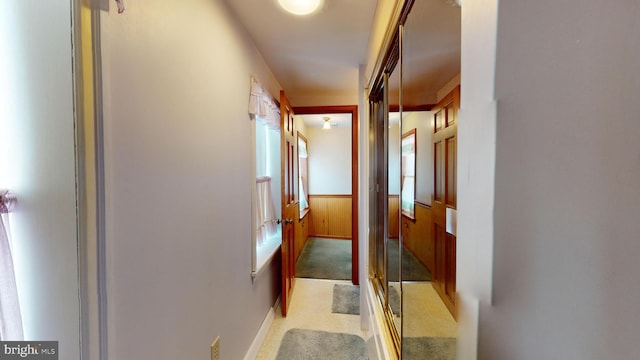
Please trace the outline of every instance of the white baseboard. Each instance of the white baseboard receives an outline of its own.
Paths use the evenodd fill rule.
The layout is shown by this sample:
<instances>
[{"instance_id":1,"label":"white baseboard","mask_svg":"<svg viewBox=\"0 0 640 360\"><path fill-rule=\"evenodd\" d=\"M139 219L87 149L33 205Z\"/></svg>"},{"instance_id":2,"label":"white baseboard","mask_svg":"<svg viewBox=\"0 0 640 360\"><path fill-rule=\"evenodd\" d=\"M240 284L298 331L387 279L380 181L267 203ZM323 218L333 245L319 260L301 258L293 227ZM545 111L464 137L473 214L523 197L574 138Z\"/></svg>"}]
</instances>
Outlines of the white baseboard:
<instances>
[{"instance_id":1,"label":"white baseboard","mask_svg":"<svg viewBox=\"0 0 640 360\"><path fill-rule=\"evenodd\" d=\"M244 358L244 360L255 360L262 345L265 339L269 329L275 317L275 304L268 312L260 328L249 349Z\"/></svg>"}]
</instances>

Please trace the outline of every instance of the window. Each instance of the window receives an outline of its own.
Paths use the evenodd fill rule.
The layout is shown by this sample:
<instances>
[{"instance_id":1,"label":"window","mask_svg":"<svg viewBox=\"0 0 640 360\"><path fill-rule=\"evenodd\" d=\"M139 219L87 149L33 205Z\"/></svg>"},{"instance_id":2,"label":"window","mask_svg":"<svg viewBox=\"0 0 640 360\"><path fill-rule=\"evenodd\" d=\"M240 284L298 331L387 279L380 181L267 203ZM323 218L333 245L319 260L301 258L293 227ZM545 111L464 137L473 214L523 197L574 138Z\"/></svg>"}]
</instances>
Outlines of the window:
<instances>
[{"instance_id":1,"label":"window","mask_svg":"<svg viewBox=\"0 0 640 360\"><path fill-rule=\"evenodd\" d=\"M401 208L404 215L414 218L415 204L416 172L416 130L415 128L402 135L401 148L402 161L401 166L402 177L401 184Z\"/></svg>"},{"instance_id":2,"label":"window","mask_svg":"<svg viewBox=\"0 0 640 360\"><path fill-rule=\"evenodd\" d=\"M308 187L308 154L307 139L298 131L298 152L299 174L299 208L300 214L299 216L301 219L309 208L308 197L307 199Z\"/></svg>"},{"instance_id":3,"label":"window","mask_svg":"<svg viewBox=\"0 0 640 360\"><path fill-rule=\"evenodd\" d=\"M280 130L280 116L278 107L269 94L265 92L256 80L252 79L249 111L252 121L253 140L255 147L254 157L255 171L255 178L252 201L254 230L252 237L252 276L257 276L263 266L268 263L282 243L282 234L280 222L281 216Z\"/></svg>"},{"instance_id":4,"label":"window","mask_svg":"<svg viewBox=\"0 0 640 360\"><path fill-rule=\"evenodd\" d=\"M0 307L0 334L3 340L23 340L23 327L19 302L12 252L12 248L10 242L9 233L7 228L9 223L6 216L12 209L16 203L15 196L7 191L0 189L0 291L3 295L3 300Z\"/></svg>"}]
</instances>

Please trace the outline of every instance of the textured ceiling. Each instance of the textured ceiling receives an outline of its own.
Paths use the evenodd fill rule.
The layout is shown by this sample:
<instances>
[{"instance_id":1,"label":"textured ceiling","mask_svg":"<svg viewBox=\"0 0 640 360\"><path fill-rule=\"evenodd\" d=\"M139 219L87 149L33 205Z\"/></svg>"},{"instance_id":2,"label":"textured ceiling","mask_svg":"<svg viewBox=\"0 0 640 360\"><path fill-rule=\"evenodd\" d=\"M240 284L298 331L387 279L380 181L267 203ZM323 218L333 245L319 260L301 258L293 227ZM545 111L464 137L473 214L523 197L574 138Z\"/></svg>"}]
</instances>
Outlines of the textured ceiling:
<instances>
[{"instance_id":1,"label":"textured ceiling","mask_svg":"<svg viewBox=\"0 0 640 360\"><path fill-rule=\"evenodd\" d=\"M324 98L350 96L357 99L358 87L358 67L366 61L370 35L377 4L377 0L324 0L323 7L317 13L302 17L289 14L279 7L276 0L224 0L251 37L275 76L289 96L294 106L301 106L295 102L295 98L319 96ZM416 0L405 27L404 76L404 99L412 104L433 104L436 100L436 92L460 72L460 8L451 6L446 0ZM391 77L390 90L396 89L399 81L399 69ZM397 102L397 91L389 96ZM338 105L328 103L320 105Z\"/></svg>"},{"instance_id":2,"label":"textured ceiling","mask_svg":"<svg viewBox=\"0 0 640 360\"><path fill-rule=\"evenodd\" d=\"M357 93L358 83L358 67L366 61L368 42L376 6L376 0L324 0L322 8L317 13L306 16L296 16L287 13L279 7L276 0L225 0L231 10L247 30L272 71L287 93L294 93L298 95L337 95Z\"/></svg>"}]
</instances>

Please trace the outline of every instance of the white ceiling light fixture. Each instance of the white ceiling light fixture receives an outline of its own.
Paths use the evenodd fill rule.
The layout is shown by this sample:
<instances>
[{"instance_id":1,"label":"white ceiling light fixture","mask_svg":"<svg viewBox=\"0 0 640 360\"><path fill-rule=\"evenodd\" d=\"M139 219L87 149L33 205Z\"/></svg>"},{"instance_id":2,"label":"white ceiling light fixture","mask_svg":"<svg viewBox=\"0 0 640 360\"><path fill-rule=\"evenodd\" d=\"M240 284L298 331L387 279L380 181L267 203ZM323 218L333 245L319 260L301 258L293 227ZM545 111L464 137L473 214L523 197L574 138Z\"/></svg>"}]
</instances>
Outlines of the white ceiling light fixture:
<instances>
[{"instance_id":1,"label":"white ceiling light fixture","mask_svg":"<svg viewBox=\"0 0 640 360\"><path fill-rule=\"evenodd\" d=\"M324 122L322 128L324 130L326 130L331 129L331 125L329 121L330 119L330 117L323 117Z\"/></svg>"},{"instance_id":2,"label":"white ceiling light fixture","mask_svg":"<svg viewBox=\"0 0 640 360\"><path fill-rule=\"evenodd\" d=\"M323 0L278 0L279 5L284 9L289 12L293 14L302 16L304 15L308 15L316 11L320 6Z\"/></svg>"}]
</instances>

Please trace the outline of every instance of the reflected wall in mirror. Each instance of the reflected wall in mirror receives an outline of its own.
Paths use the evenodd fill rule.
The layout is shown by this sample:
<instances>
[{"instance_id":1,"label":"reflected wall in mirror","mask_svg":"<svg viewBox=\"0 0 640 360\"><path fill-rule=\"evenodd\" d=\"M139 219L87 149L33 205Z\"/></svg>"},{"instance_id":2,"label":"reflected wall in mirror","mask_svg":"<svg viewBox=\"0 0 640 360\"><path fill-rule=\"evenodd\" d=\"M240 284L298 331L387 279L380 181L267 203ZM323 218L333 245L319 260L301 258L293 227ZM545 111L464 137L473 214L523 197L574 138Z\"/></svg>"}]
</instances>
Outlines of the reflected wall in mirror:
<instances>
[{"instance_id":1,"label":"reflected wall in mirror","mask_svg":"<svg viewBox=\"0 0 640 360\"><path fill-rule=\"evenodd\" d=\"M298 182L299 204L299 217L301 220L309 209L308 194L308 143L306 138L299 132L297 133L298 141L298 163L299 167L298 174L299 181Z\"/></svg>"}]
</instances>

